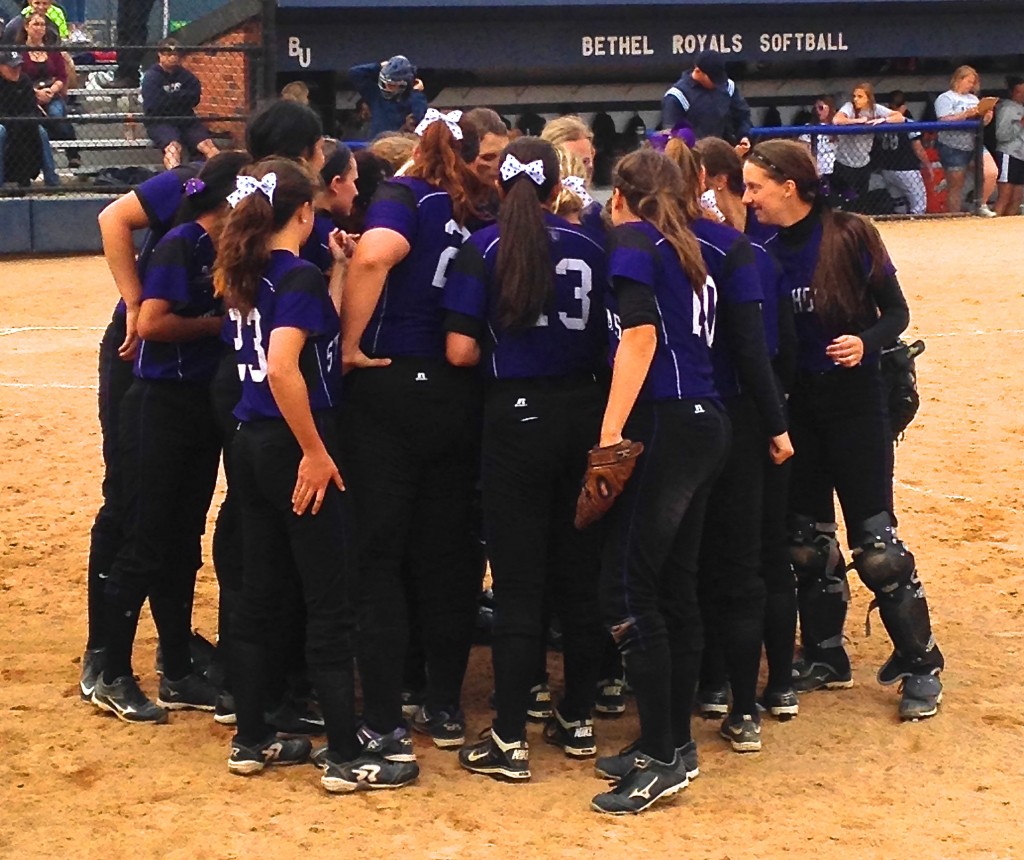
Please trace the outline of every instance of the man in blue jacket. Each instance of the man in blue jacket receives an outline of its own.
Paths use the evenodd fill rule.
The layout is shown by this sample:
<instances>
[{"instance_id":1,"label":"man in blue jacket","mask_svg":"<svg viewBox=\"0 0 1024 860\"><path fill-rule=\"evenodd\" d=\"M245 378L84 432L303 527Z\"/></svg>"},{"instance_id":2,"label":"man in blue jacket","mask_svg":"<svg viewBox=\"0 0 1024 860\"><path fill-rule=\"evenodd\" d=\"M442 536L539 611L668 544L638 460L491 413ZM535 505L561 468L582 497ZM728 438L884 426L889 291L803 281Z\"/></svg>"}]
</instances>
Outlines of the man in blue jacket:
<instances>
[{"instance_id":1,"label":"man in blue jacket","mask_svg":"<svg viewBox=\"0 0 1024 860\"><path fill-rule=\"evenodd\" d=\"M749 135L751 126L750 109L732 80L727 77L724 58L716 50L705 50L698 55L693 70L686 73L664 94L662 106L662 127L668 129L687 124L692 129L697 140L707 137L718 137L731 141L741 155L750 148Z\"/></svg>"},{"instance_id":2,"label":"man in blue jacket","mask_svg":"<svg viewBox=\"0 0 1024 860\"><path fill-rule=\"evenodd\" d=\"M402 131L410 114L412 118L410 130L422 119L427 109L427 102L422 83L416 76L416 68L405 56L397 55L383 62L365 64L353 66L348 72L353 86L370 107L371 115L369 135L371 139L383 131Z\"/></svg>"},{"instance_id":3,"label":"man in blue jacket","mask_svg":"<svg viewBox=\"0 0 1024 860\"><path fill-rule=\"evenodd\" d=\"M144 120L147 133L156 148L163 151L163 164L169 170L181 165L184 146L208 159L220 151L213 142L209 131L197 118L194 110L201 98L201 83L197 77L182 66L182 55L177 41L173 38L166 38L157 43L158 61L143 76L141 88Z\"/></svg>"}]
</instances>

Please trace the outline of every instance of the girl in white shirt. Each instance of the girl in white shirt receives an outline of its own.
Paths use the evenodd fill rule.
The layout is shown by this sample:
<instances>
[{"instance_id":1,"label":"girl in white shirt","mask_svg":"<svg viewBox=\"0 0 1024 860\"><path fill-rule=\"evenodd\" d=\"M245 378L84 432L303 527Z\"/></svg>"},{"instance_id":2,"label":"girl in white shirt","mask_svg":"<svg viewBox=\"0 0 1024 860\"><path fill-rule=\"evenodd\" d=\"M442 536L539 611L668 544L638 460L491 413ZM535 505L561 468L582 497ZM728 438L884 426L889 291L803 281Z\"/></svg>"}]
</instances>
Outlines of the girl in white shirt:
<instances>
[{"instance_id":1,"label":"girl in white shirt","mask_svg":"<svg viewBox=\"0 0 1024 860\"><path fill-rule=\"evenodd\" d=\"M859 134L841 135L837 137L834 174L836 189L840 196L859 198L867 193L871 176L870 158L874 134ZM875 125L883 123L900 123L905 120L902 115L876 103L873 86L864 81L853 88L850 101L844 104L835 115L833 121L834 125ZM858 208L856 204L843 207L854 211Z\"/></svg>"}]
</instances>

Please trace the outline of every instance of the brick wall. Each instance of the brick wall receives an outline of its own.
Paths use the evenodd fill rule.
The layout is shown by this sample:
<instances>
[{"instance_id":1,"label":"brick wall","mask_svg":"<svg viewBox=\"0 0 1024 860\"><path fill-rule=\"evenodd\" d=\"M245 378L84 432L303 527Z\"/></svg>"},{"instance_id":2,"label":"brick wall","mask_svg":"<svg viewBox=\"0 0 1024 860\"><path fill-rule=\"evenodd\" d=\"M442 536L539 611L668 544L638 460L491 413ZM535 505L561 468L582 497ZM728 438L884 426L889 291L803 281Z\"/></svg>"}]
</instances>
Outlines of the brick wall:
<instances>
[{"instance_id":1,"label":"brick wall","mask_svg":"<svg viewBox=\"0 0 1024 860\"><path fill-rule=\"evenodd\" d=\"M244 147L244 121L253 110L252 97L253 76L258 73L252 61L254 55L243 53L196 52L186 57L185 64L200 80L202 85L202 98L196 112L202 115L239 115L239 122L209 122L210 130L220 137L230 136L237 147ZM261 44L261 23L257 18L252 18L202 44L219 45Z\"/></svg>"}]
</instances>

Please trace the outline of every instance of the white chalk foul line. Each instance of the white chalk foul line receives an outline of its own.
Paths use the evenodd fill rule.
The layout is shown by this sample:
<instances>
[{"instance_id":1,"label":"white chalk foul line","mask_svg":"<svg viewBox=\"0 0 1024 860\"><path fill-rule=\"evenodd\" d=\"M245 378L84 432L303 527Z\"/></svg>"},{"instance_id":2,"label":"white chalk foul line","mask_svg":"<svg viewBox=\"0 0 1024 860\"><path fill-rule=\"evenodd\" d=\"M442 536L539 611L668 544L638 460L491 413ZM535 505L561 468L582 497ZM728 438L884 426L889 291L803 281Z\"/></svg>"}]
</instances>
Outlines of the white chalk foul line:
<instances>
[{"instance_id":1,"label":"white chalk foul line","mask_svg":"<svg viewBox=\"0 0 1024 860\"><path fill-rule=\"evenodd\" d=\"M908 490L923 495L942 498L949 501L970 503L974 505L975 501L972 497L958 494L950 494L937 492L929 488L919 487L896 479L893 484L900 488ZM1021 514L1020 510L1012 507L998 506L1001 509L1014 514Z\"/></svg>"},{"instance_id":2,"label":"white chalk foul line","mask_svg":"<svg viewBox=\"0 0 1024 860\"><path fill-rule=\"evenodd\" d=\"M982 336L995 335L1018 334L1024 334L1024 329L998 329L994 330L983 330L963 331L923 334L919 335L922 339L935 338L944 338L962 336Z\"/></svg>"},{"instance_id":3,"label":"white chalk foul line","mask_svg":"<svg viewBox=\"0 0 1024 860\"><path fill-rule=\"evenodd\" d=\"M72 326L27 326L0 328L0 336L4 336L28 332L43 331L102 331L106 329L102 326Z\"/></svg>"},{"instance_id":4,"label":"white chalk foul line","mask_svg":"<svg viewBox=\"0 0 1024 860\"><path fill-rule=\"evenodd\" d=\"M0 387L20 389L38 389L36 388L55 389L90 390L95 392L97 385L84 385L60 383L30 383L8 382L0 382Z\"/></svg>"}]
</instances>

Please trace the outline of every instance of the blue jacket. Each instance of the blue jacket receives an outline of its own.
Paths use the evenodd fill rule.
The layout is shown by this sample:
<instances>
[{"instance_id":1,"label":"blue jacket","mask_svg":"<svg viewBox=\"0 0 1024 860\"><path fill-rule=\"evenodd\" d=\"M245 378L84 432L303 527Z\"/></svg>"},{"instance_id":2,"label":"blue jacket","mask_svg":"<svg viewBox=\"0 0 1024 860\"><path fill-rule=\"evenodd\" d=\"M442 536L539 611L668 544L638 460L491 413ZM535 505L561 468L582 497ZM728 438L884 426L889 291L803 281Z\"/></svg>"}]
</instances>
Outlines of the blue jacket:
<instances>
[{"instance_id":1,"label":"blue jacket","mask_svg":"<svg viewBox=\"0 0 1024 860\"><path fill-rule=\"evenodd\" d=\"M689 124L698 140L707 137L720 137L734 143L749 135L751 127L750 110L731 78L711 91L693 80L690 72L686 72L664 95L662 105L662 127L669 129L684 121Z\"/></svg>"},{"instance_id":2,"label":"blue jacket","mask_svg":"<svg viewBox=\"0 0 1024 860\"><path fill-rule=\"evenodd\" d=\"M141 91L144 114L147 118L164 116L195 117L194 110L201 98L201 83L193 73L182 67L178 67L172 72L167 72L160 64L155 64L142 76Z\"/></svg>"},{"instance_id":3,"label":"blue jacket","mask_svg":"<svg viewBox=\"0 0 1024 860\"><path fill-rule=\"evenodd\" d=\"M370 139L385 131L397 131L401 129L408 115L412 114L417 123L423 118L428 106L425 94L410 87L403 98L393 100L385 99L379 88L378 83L381 66L380 62L353 66L349 71L350 78L354 87L368 104L371 110Z\"/></svg>"}]
</instances>

